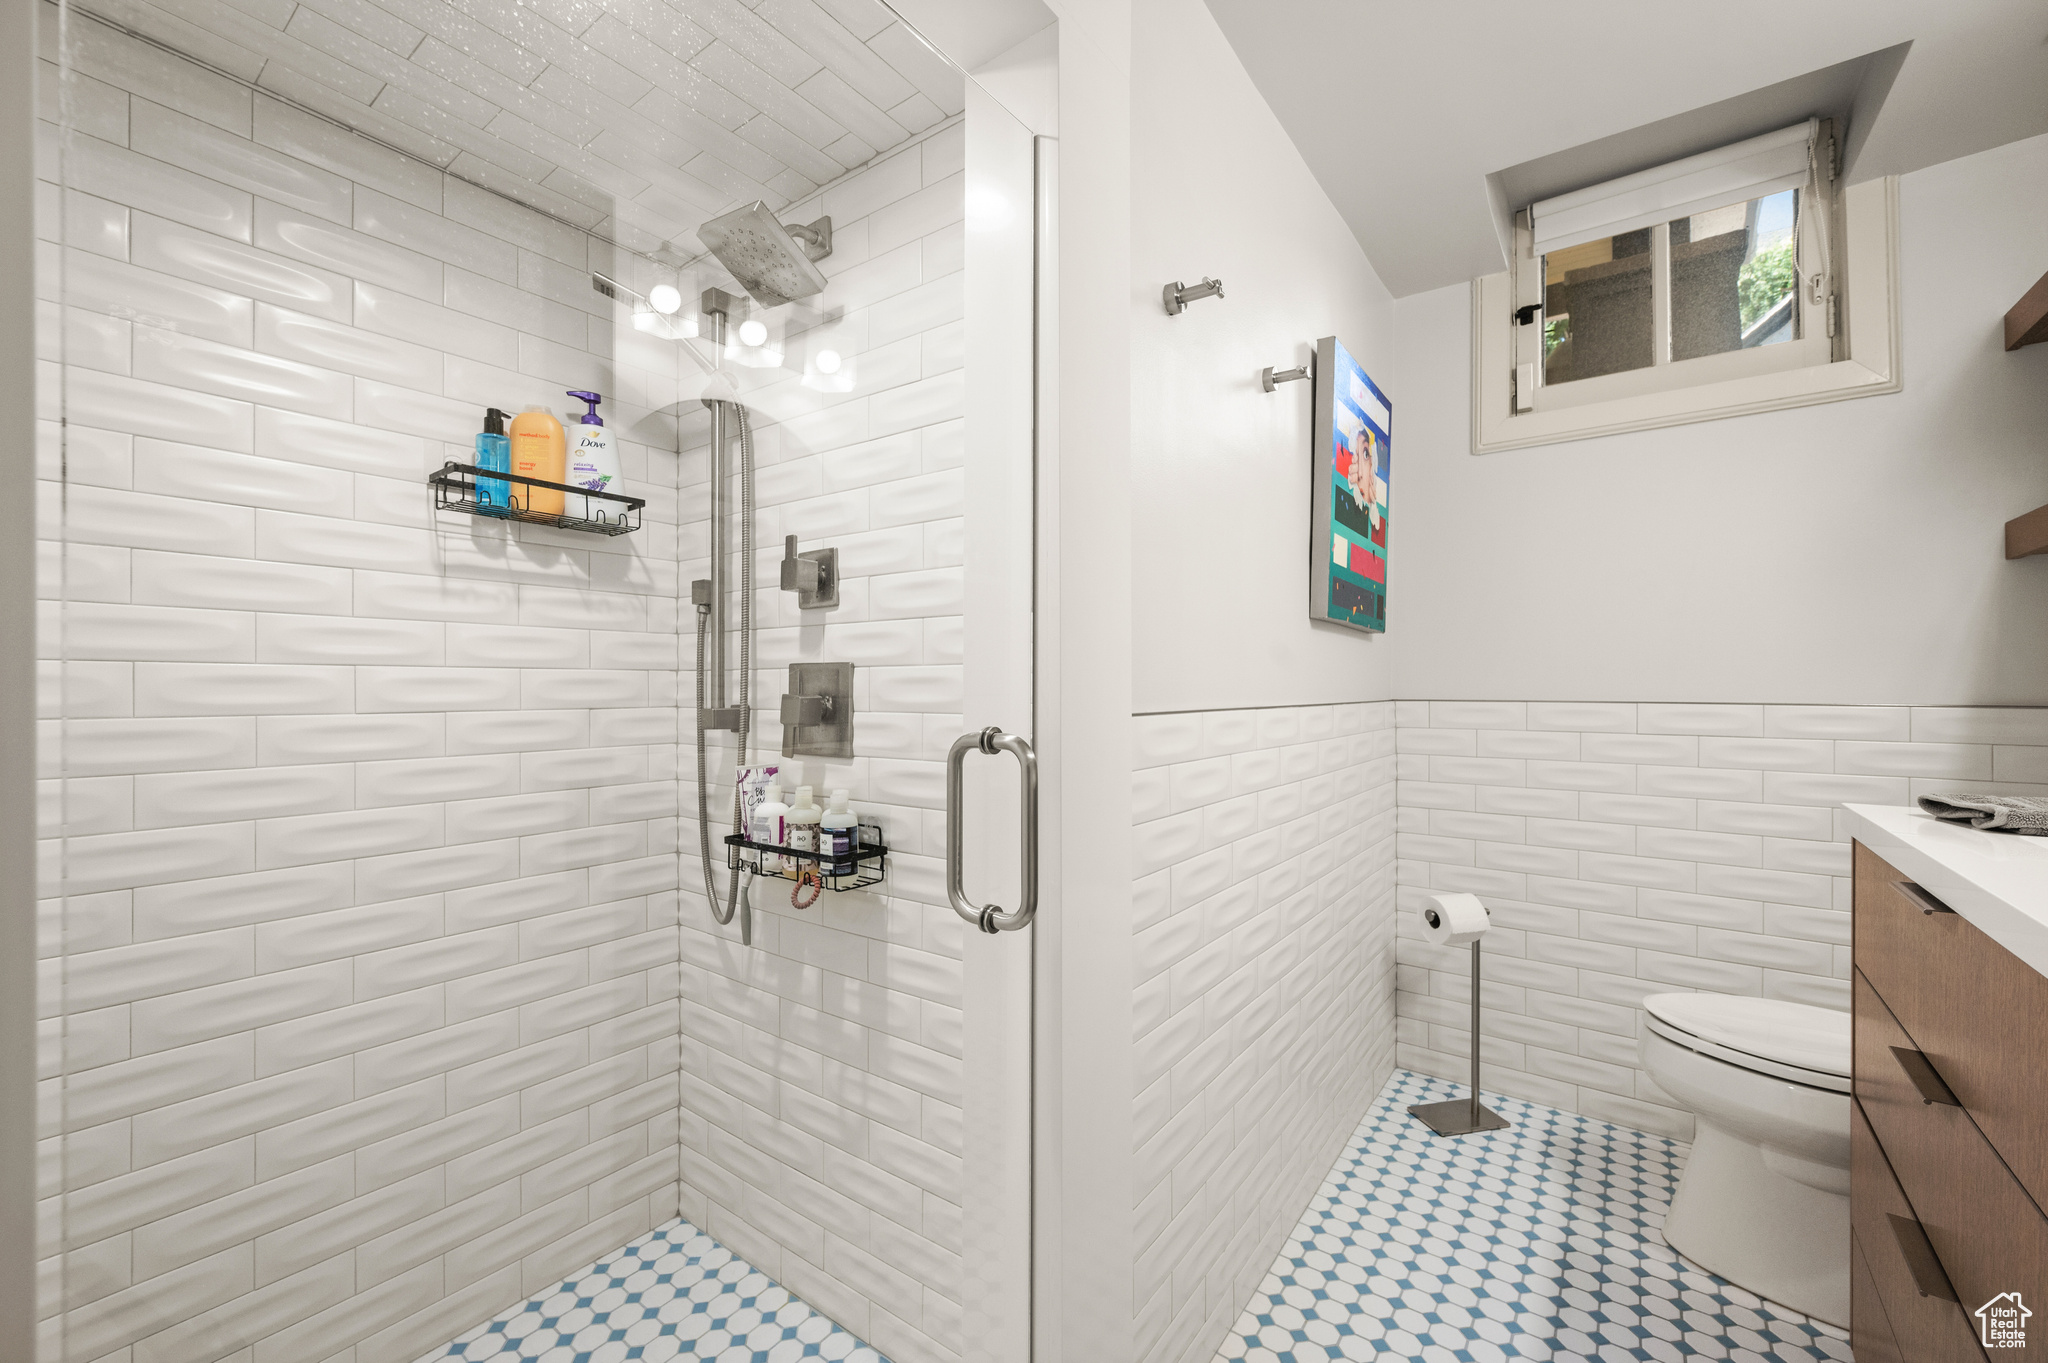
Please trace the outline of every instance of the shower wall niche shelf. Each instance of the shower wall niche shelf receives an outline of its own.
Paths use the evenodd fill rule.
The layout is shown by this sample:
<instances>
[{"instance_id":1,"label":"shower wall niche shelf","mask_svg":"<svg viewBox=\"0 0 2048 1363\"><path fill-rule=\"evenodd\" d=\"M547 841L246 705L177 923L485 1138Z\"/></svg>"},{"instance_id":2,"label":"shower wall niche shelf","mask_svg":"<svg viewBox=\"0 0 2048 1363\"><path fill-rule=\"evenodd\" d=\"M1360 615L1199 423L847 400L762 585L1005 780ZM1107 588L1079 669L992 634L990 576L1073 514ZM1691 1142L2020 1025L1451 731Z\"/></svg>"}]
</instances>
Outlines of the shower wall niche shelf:
<instances>
[{"instance_id":1,"label":"shower wall niche shelf","mask_svg":"<svg viewBox=\"0 0 2048 1363\"><path fill-rule=\"evenodd\" d=\"M857 826L858 848L852 855L836 858L827 853L800 850L751 840L737 834L725 836L728 867L771 879L788 877L780 870L762 871L762 856L781 857L785 862L806 861L818 864L821 883L824 889L840 892L869 888L882 882L885 877L888 850L879 824L861 823Z\"/></svg>"},{"instance_id":2,"label":"shower wall niche shelf","mask_svg":"<svg viewBox=\"0 0 2048 1363\"><path fill-rule=\"evenodd\" d=\"M449 462L426 479L434 488L436 509L463 513L497 520L546 525L564 529L615 537L640 529L645 499L599 492L507 472L488 470L472 465ZM502 507L478 500L478 479L565 492L569 500L582 499L607 505L593 517L531 511L519 505L520 495L515 489L507 495L511 505Z\"/></svg>"}]
</instances>

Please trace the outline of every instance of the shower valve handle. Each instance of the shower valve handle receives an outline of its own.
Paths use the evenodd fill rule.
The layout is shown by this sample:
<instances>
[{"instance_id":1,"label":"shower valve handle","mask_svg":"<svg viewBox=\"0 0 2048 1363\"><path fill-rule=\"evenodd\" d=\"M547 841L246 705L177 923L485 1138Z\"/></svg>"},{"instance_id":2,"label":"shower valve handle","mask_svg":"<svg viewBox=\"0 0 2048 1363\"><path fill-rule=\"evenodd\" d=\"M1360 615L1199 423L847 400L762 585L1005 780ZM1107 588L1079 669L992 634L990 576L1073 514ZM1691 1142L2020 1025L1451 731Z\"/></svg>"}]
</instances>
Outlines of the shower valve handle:
<instances>
[{"instance_id":1,"label":"shower valve handle","mask_svg":"<svg viewBox=\"0 0 2048 1363\"><path fill-rule=\"evenodd\" d=\"M852 760L855 715L854 664L841 662L790 663L787 685L780 701L780 718L783 734L782 755L787 758L809 756L837 760Z\"/></svg>"},{"instance_id":2,"label":"shower valve handle","mask_svg":"<svg viewBox=\"0 0 2048 1363\"><path fill-rule=\"evenodd\" d=\"M780 723L786 728L811 727L829 722L834 715L833 697L821 695L801 695L785 694L781 699Z\"/></svg>"},{"instance_id":3,"label":"shower valve handle","mask_svg":"<svg viewBox=\"0 0 2048 1363\"><path fill-rule=\"evenodd\" d=\"M785 555L780 564L780 589L797 593L799 609L835 608L839 603L837 548L799 552L797 535L785 537Z\"/></svg>"},{"instance_id":4,"label":"shower valve handle","mask_svg":"<svg viewBox=\"0 0 2048 1363\"><path fill-rule=\"evenodd\" d=\"M821 695L806 695L785 693L781 699L780 716L783 732L782 756L793 759L798 756L798 747L801 731L829 723L835 713L832 697Z\"/></svg>"},{"instance_id":5,"label":"shower valve handle","mask_svg":"<svg viewBox=\"0 0 2048 1363\"><path fill-rule=\"evenodd\" d=\"M798 548L798 536L790 535L785 538L785 555L780 565L780 584L782 590L804 592L817 590L823 575L823 564L816 560L799 557Z\"/></svg>"}]
</instances>

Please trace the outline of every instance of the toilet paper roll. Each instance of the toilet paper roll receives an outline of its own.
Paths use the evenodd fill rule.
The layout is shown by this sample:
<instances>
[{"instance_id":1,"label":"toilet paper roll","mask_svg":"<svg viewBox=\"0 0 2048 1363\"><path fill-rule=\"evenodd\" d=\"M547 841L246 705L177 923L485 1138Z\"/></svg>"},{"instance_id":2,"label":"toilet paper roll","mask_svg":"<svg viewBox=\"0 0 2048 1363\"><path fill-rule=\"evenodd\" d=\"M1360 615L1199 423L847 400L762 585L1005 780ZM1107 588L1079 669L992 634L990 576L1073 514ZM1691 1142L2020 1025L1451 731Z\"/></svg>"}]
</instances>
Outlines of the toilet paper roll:
<instances>
[{"instance_id":1,"label":"toilet paper roll","mask_svg":"<svg viewBox=\"0 0 2048 1363\"><path fill-rule=\"evenodd\" d=\"M1421 917L1425 938L1432 943L1447 945L1464 945L1482 936L1490 926L1489 912L1476 896L1465 892L1433 896L1422 910Z\"/></svg>"}]
</instances>

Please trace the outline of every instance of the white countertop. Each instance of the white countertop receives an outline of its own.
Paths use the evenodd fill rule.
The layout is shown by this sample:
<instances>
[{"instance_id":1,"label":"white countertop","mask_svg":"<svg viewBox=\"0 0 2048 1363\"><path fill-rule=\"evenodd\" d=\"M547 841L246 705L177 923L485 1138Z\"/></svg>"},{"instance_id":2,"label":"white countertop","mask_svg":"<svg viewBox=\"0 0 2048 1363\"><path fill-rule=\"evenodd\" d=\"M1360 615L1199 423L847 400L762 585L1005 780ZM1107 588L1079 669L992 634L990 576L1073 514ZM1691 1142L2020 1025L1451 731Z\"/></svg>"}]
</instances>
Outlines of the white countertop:
<instances>
[{"instance_id":1,"label":"white countertop","mask_svg":"<svg viewBox=\"0 0 2048 1363\"><path fill-rule=\"evenodd\" d=\"M2048 976L2048 838L1982 831L1936 819L1917 808L1852 804L1844 806L1852 836L2040 973Z\"/></svg>"}]
</instances>

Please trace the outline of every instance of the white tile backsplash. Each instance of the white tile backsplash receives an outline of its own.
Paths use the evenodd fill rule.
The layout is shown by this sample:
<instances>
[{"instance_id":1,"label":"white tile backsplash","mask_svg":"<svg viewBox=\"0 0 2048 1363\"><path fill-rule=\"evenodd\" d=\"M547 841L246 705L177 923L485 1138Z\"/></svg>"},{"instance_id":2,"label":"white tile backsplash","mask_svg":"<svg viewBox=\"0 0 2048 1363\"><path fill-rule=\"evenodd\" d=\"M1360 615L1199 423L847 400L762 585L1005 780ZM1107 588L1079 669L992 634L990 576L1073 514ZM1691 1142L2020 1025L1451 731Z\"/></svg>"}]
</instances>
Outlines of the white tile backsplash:
<instances>
[{"instance_id":1,"label":"white tile backsplash","mask_svg":"<svg viewBox=\"0 0 2048 1363\"><path fill-rule=\"evenodd\" d=\"M1136 1261L1132 1270L1140 1358L1165 1361L1201 1356L1221 1340L1392 1064L1391 936L1395 751L1394 704L1382 703L1141 716L1134 720L1134 1036Z\"/></svg>"},{"instance_id":2,"label":"white tile backsplash","mask_svg":"<svg viewBox=\"0 0 2048 1363\"><path fill-rule=\"evenodd\" d=\"M2048 711L2028 709L1529 702L1519 706L1401 702L1399 805L1399 1064L1452 1079L1469 1073L1469 997L1466 953L1427 945L1412 923L1430 893L1465 889L1485 896L1494 914L1482 1003L1482 1078L1488 1087L1637 1128L1690 1139L1692 1116L1645 1076L1635 1061L1643 995L1670 989L1713 990L1848 1007L1849 847L1834 810L1842 802L1905 803L1933 790L1984 789L2033 794L2048 775ZM1579 761L1501 761L1477 755L1510 750L1515 714L1547 740L1577 740Z\"/></svg>"}]
</instances>

